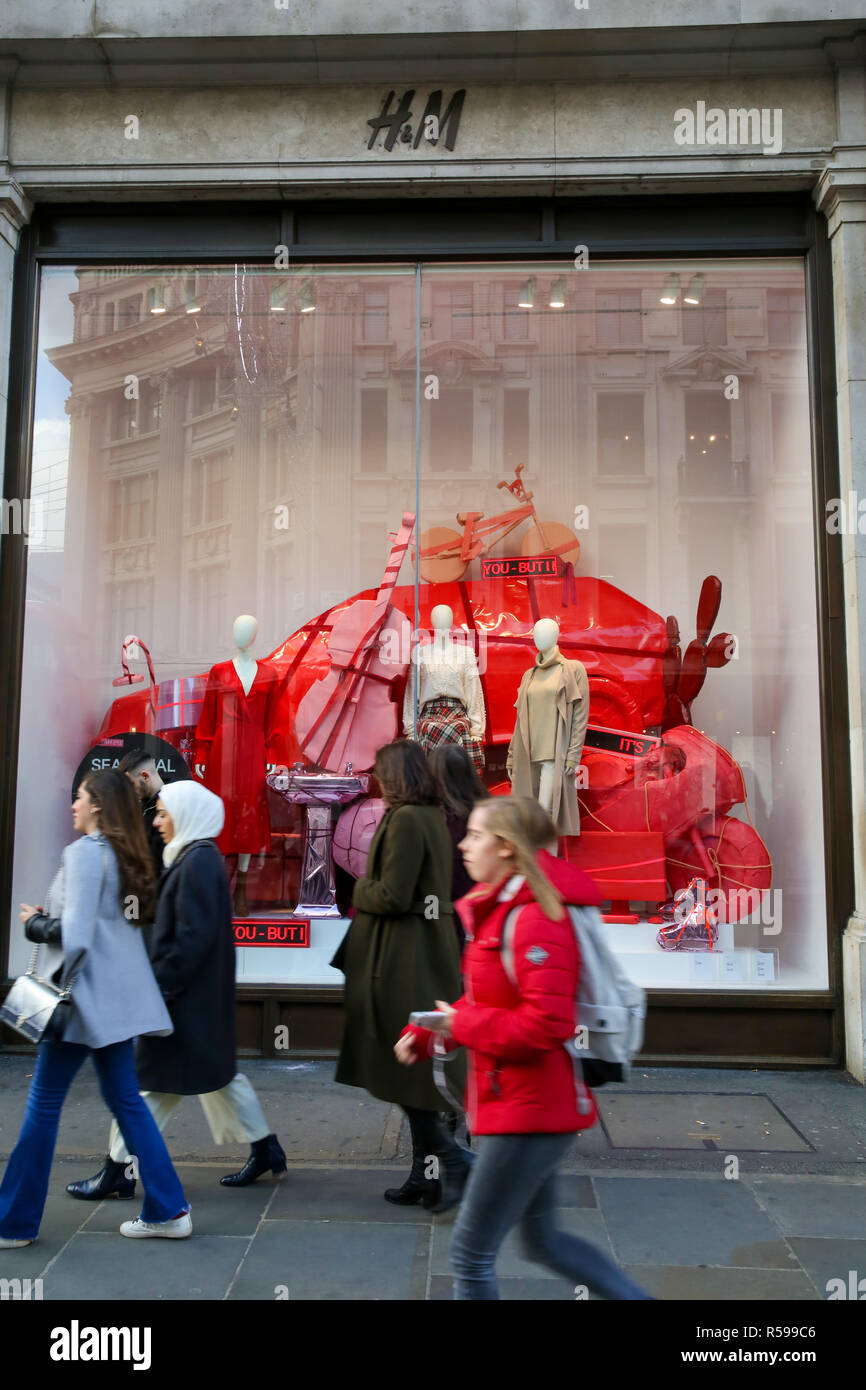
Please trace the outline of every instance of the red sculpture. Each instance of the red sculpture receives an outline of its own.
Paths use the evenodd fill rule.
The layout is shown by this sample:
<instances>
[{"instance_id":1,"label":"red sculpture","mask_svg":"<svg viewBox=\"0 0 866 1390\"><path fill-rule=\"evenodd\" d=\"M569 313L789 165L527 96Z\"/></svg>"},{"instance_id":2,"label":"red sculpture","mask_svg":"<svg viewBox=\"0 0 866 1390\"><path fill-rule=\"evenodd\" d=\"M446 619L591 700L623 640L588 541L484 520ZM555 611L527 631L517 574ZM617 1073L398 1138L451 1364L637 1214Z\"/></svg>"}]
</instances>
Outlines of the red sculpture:
<instances>
[{"instance_id":1,"label":"red sculpture","mask_svg":"<svg viewBox=\"0 0 866 1390\"><path fill-rule=\"evenodd\" d=\"M587 837L580 862L604 879L614 861L628 870L620 878L626 898L628 882L664 885L672 895L698 876L721 897L718 916L737 921L756 905L751 896L771 886L772 866L767 848L753 826L729 814L746 796L741 770L728 752L691 725L691 706L710 669L724 665L733 656L733 638L724 633L709 637L720 606L721 582L712 575L704 581L697 609L696 636L682 655L676 619L665 619L606 581L575 575L567 570L560 577L458 580L420 586L420 628L429 629L431 607L447 603L476 649L487 715L486 753L492 792L505 792L504 753L513 730L515 697L521 674L535 655L531 627L540 616L554 617L560 626L559 650L586 665L590 689L590 724L599 731L616 731L613 747L585 747L588 784L579 790L582 824L597 846L608 841L603 855ZM379 593L367 590L305 624L267 658L282 673L279 731L269 746L270 757L289 766L301 760L339 771L351 760L357 773L371 769L376 748L396 736L410 646L405 631L414 625L415 585L394 586L401 553L409 543L412 518L406 515ZM115 701L99 732L101 737L144 726L145 693ZM641 877L627 867L648 856L647 844L661 847Z\"/></svg>"}]
</instances>

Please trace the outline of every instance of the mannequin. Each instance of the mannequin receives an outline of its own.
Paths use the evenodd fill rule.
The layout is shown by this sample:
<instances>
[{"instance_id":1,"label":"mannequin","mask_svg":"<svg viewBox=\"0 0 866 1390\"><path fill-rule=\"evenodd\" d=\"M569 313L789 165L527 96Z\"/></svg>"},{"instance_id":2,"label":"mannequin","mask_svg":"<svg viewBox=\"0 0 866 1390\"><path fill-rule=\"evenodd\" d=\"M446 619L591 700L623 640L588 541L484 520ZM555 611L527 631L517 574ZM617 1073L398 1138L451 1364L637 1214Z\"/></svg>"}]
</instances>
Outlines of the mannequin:
<instances>
[{"instance_id":1,"label":"mannequin","mask_svg":"<svg viewBox=\"0 0 866 1390\"><path fill-rule=\"evenodd\" d=\"M265 776L269 766L265 749L278 728L281 678L269 662L257 662L251 653L258 631L258 622L251 614L240 615L233 624L233 638L238 653L233 659L214 665L208 673L207 686L195 738L195 773L209 789L224 799L227 820L217 842L222 854L238 854L238 868L234 894L234 911L237 916L248 915L246 883L251 854L270 849L269 822Z\"/></svg>"},{"instance_id":2,"label":"mannequin","mask_svg":"<svg viewBox=\"0 0 866 1390\"><path fill-rule=\"evenodd\" d=\"M589 711L589 686L585 668L581 662L564 658L558 647L559 627L555 619L541 618L534 625L533 638L538 654L533 665L523 675L515 704L517 712L515 728L509 747L506 766L514 794L533 797L550 813L561 835L579 835L579 819L575 775L581 759Z\"/></svg>"},{"instance_id":3,"label":"mannequin","mask_svg":"<svg viewBox=\"0 0 866 1390\"><path fill-rule=\"evenodd\" d=\"M433 642L418 645L415 649L404 698L403 719L405 738L415 738L415 694L418 689L418 712L417 739L424 750L446 743L458 743L464 747L480 773L484 771L483 743L486 725L483 695L476 659L469 645L454 642L451 635L454 624L453 612L448 605L436 605L431 612Z\"/></svg>"}]
</instances>

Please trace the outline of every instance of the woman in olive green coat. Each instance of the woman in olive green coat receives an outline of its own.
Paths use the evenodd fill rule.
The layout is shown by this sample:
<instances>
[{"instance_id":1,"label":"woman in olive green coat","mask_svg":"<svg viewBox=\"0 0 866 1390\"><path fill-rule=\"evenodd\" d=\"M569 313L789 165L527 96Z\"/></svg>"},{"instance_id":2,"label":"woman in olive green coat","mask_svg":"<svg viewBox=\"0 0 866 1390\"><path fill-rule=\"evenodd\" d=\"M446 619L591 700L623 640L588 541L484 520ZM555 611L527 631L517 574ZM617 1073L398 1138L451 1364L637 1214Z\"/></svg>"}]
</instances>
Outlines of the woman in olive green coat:
<instances>
[{"instance_id":1,"label":"woman in olive green coat","mask_svg":"<svg viewBox=\"0 0 866 1390\"><path fill-rule=\"evenodd\" d=\"M460 994L460 962L451 899L452 844L423 750L413 741L399 740L379 750L374 769L388 807L369 850L366 877L356 883L353 896L355 916L333 963L345 973L345 1022L336 1082L365 1088L377 1099L399 1104L409 1118L413 1142L413 1172L400 1189L389 1189L386 1198L399 1204L424 1203L429 1209L444 1210L458 1202L472 1156L457 1145L437 1116L444 1103L433 1081L432 1061L407 1069L397 1062L393 1049L412 1011L435 1008L435 1000L455 998ZM462 1094L462 1062L448 1062L449 1081Z\"/></svg>"}]
</instances>

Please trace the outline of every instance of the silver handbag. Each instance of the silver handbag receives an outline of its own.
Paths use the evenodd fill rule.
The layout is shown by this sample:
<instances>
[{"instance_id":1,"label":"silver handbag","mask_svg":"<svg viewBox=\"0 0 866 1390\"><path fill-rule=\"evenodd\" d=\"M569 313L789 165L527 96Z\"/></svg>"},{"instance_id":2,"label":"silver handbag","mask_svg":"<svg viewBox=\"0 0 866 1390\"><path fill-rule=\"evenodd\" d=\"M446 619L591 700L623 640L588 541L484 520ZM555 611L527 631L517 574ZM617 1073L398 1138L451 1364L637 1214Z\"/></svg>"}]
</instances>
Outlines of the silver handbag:
<instances>
[{"instance_id":1,"label":"silver handbag","mask_svg":"<svg viewBox=\"0 0 866 1390\"><path fill-rule=\"evenodd\" d=\"M44 979L37 974L37 963L41 943L36 943L27 971L15 981L0 1008L0 1021L21 1034L31 1043L40 1042L59 1005L69 1001L73 982L71 978L62 989L50 981Z\"/></svg>"},{"instance_id":2,"label":"silver handbag","mask_svg":"<svg viewBox=\"0 0 866 1390\"><path fill-rule=\"evenodd\" d=\"M69 1002L75 977L71 977L63 988L37 975L37 964L41 943L36 943L28 968L23 975L17 978L0 1007L0 1021L21 1034L31 1043L40 1043L58 1007ZM102 871L99 891L96 902L97 909L101 898L106 876L106 859L105 844L102 840Z\"/></svg>"}]
</instances>

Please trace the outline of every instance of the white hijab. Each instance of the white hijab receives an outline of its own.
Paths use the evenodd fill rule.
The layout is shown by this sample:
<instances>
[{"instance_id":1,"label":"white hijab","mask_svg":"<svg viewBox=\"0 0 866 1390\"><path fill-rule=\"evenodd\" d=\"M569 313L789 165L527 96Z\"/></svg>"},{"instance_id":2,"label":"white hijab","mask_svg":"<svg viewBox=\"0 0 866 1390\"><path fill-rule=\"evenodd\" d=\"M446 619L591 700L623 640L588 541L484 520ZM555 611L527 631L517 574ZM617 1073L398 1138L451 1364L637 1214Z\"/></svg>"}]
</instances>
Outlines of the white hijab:
<instances>
[{"instance_id":1,"label":"white hijab","mask_svg":"<svg viewBox=\"0 0 866 1390\"><path fill-rule=\"evenodd\" d=\"M169 868L183 847L194 841L207 838L215 838L223 828L225 817L224 805L221 799L196 780L183 780L163 785L159 792L159 799L173 820L174 834L163 850L163 864Z\"/></svg>"}]
</instances>

